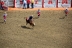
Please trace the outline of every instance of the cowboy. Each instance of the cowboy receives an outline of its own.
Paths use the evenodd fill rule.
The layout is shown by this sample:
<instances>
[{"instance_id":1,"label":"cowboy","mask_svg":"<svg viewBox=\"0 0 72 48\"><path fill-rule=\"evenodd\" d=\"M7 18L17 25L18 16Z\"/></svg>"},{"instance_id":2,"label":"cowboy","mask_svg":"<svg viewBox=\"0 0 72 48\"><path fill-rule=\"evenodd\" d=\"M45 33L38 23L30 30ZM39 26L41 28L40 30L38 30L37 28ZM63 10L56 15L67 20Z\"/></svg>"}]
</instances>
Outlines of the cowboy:
<instances>
[{"instance_id":1,"label":"cowboy","mask_svg":"<svg viewBox=\"0 0 72 48\"><path fill-rule=\"evenodd\" d=\"M29 19L28 19L30 22L31 24L33 21L33 15L29 16Z\"/></svg>"},{"instance_id":2,"label":"cowboy","mask_svg":"<svg viewBox=\"0 0 72 48\"><path fill-rule=\"evenodd\" d=\"M65 16L67 16L68 12L68 8L66 8L65 11Z\"/></svg>"},{"instance_id":3,"label":"cowboy","mask_svg":"<svg viewBox=\"0 0 72 48\"><path fill-rule=\"evenodd\" d=\"M31 17L30 15L28 19L26 16L26 22L28 23L32 23L33 21L33 15L31 15ZM26 23L26 25L27 25L27 24Z\"/></svg>"},{"instance_id":4,"label":"cowboy","mask_svg":"<svg viewBox=\"0 0 72 48\"><path fill-rule=\"evenodd\" d=\"M6 24L6 20L7 14L8 13L4 12L3 16L5 24Z\"/></svg>"},{"instance_id":5,"label":"cowboy","mask_svg":"<svg viewBox=\"0 0 72 48\"><path fill-rule=\"evenodd\" d=\"M39 18L40 16L40 10L39 8L37 12L38 16Z\"/></svg>"}]
</instances>

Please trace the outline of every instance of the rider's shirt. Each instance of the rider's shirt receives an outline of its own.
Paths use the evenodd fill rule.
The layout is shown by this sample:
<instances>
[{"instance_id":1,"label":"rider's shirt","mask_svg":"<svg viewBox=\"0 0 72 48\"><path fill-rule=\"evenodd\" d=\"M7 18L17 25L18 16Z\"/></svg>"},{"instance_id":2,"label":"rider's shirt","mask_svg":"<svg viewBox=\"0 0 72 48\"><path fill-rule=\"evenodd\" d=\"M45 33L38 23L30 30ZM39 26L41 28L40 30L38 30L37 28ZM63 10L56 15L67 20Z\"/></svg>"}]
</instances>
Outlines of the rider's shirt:
<instances>
[{"instance_id":1,"label":"rider's shirt","mask_svg":"<svg viewBox=\"0 0 72 48\"><path fill-rule=\"evenodd\" d=\"M37 11L38 16L40 16L40 10Z\"/></svg>"},{"instance_id":2,"label":"rider's shirt","mask_svg":"<svg viewBox=\"0 0 72 48\"><path fill-rule=\"evenodd\" d=\"M6 18L7 14L3 14L4 19L6 20Z\"/></svg>"},{"instance_id":3,"label":"rider's shirt","mask_svg":"<svg viewBox=\"0 0 72 48\"><path fill-rule=\"evenodd\" d=\"M29 19L30 20L34 17L30 16Z\"/></svg>"},{"instance_id":4,"label":"rider's shirt","mask_svg":"<svg viewBox=\"0 0 72 48\"><path fill-rule=\"evenodd\" d=\"M68 12L67 8L65 11L66 15Z\"/></svg>"}]
</instances>

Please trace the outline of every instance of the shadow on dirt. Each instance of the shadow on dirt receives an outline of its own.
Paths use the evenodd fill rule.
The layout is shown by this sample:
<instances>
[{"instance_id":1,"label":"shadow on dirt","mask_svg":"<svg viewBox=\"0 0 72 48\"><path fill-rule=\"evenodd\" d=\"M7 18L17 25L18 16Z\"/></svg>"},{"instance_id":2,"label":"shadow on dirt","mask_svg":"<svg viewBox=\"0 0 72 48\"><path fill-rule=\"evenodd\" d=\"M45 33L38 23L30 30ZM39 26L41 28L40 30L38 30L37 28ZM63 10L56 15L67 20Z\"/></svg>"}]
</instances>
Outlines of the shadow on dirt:
<instances>
[{"instance_id":1,"label":"shadow on dirt","mask_svg":"<svg viewBox=\"0 0 72 48\"><path fill-rule=\"evenodd\" d=\"M38 19L40 17L35 17L32 19Z\"/></svg>"},{"instance_id":2,"label":"shadow on dirt","mask_svg":"<svg viewBox=\"0 0 72 48\"><path fill-rule=\"evenodd\" d=\"M27 29L32 29L30 27L22 26L20 27Z\"/></svg>"},{"instance_id":3,"label":"shadow on dirt","mask_svg":"<svg viewBox=\"0 0 72 48\"><path fill-rule=\"evenodd\" d=\"M4 23L5 22L0 22L0 23Z\"/></svg>"},{"instance_id":4,"label":"shadow on dirt","mask_svg":"<svg viewBox=\"0 0 72 48\"><path fill-rule=\"evenodd\" d=\"M58 19L64 19L65 17L65 16L61 18Z\"/></svg>"}]
</instances>

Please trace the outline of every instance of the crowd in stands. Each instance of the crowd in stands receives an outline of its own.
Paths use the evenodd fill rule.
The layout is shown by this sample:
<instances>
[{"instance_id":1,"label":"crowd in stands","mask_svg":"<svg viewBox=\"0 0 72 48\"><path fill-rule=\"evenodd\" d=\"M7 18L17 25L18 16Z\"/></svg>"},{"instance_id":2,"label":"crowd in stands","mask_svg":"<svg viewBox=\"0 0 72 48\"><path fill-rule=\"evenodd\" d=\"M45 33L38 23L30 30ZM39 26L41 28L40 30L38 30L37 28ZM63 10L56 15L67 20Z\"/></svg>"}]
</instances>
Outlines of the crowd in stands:
<instances>
[{"instance_id":1,"label":"crowd in stands","mask_svg":"<svg viewBox=\"0 0 72 48\"><path fill-rule=\"evenodd\" d=\"M29 7L34 8L34 0L23 0L19 3L21 3L22 1L23 9L29 8L31 8ZM3 9L4 2L0 0L0 9L3 10L4 8Z\"/></svg>"},{"instance_id":2,"label":"crowd in stands","mask_svg":"<svg viewBox=\"0 0 72 48\"><path fill-rule=\"evenodd\" d=\"M1 6L5 3L4 2L0 0L0 9L4 10L3 9L3 6Z\"/></svg>"},{"instance_id":3,"label":"crowd in stands","mask_svg":"<svg viewBox=\"0 0 72 48\"><path fill-rule=\"evenodd\" d=\"M34 8L34 0L23 0L23 9L30 8L30 4L31 4L31 8Z\"/></svg>"},{"instance_id":4,"label":"crowd in stands","mask_svg":"<svg viewBox=\"0 0 72 48\"><path fill-rule=\"evenodd\" d=\"M6 5L5 2L6 1L2 1L0 0L0 9L3 10L8 10L8 6L4 6Z\"/></svg>"}]
</instances>

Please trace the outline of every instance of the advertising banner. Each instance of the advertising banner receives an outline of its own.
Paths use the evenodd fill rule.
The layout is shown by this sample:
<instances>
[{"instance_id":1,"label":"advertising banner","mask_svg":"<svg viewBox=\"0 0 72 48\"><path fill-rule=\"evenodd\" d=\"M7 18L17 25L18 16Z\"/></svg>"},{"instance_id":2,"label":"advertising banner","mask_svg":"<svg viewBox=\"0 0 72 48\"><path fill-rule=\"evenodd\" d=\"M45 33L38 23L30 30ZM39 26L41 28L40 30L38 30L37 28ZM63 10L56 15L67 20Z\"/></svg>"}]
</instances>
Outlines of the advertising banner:
<instances>
[{"instance_id":1,"label":"advertising banner","mask_svg":"<svg viewBox=\"0 0 72 48\"><path fill-rule=\"evenodd\" d=\"M16 0L15 3L15 7L17 8L21 8L22 4L21 5L21 0Z\"/></svg>"},{"instance_id":2,"label":"advertising banner","mask_svg":"<svg viewBox=\"0 0 72 48\"><path fill-rule=\"evenodd\" d=\"M44 0L44 7L47 8L55 8L56 6L56 0Z\"/></svg>"},{"instance_id":3,"label":"advertising banner","mask_svg":"<svg viewBox=\"0 0 72 48\"><path fill-rule=\"evenodd\" d=\"M71 0L58 0L58 7L63 7L64 8L71 7Z\"/></svg>"},{"instance_id":4,"label":"advertising banner","mask_svg":"<svg viewBox=\"0 0 72 48\"><path fill-rule=\"evenodd\" d=\"M14 0L8 0L8 6L14 6Z\"/></svg>"},{"instance_id":5,"label":"advertising banner","mask_svg":"<svg viewBox=\"0 0 72 48\"><path fill-rule=\"evenodd\" d=\"M42 0L35 0L35 2L34 7L37 8L42 8Z\"/></svg>"}]
</instances>

